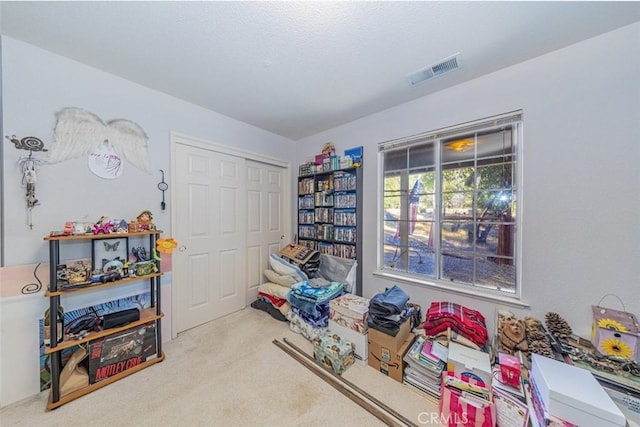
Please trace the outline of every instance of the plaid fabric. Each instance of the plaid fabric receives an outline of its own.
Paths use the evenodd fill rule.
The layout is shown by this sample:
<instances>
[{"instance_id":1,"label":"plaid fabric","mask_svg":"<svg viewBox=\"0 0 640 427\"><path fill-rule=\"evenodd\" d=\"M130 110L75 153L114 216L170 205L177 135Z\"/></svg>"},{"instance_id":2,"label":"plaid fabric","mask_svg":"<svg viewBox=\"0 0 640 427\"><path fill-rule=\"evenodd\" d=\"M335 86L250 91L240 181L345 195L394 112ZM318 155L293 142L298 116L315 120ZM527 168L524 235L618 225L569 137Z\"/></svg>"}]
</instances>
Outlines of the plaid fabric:
<instances>
[{"instance_id":1,"label":"plaid fabric","mask_svg":"<svg viewBox=\"0 0 640 427\"><path fill-rule=\"evenodd\" d=\"M427 312L424 325L425 333L433 336L450 328L454 331L470 340L479 346L483 348L488 339L488 335L484 318L481 313L455 303L447 302L432 302Z\"/></svg>"}]
</instances>

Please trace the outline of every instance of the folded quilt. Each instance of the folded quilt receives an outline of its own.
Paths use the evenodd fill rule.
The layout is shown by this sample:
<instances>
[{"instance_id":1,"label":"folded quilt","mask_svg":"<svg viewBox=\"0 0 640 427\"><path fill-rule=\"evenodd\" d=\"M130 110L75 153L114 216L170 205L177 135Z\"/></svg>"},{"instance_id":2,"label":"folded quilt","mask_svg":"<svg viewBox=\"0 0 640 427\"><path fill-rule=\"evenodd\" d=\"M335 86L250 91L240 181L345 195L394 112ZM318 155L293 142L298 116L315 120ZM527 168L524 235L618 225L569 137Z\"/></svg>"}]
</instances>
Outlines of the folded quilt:
<instances>
[{"instance_id":1,"label":"folded quilt","mask_svg":"<svg viewBox=\"0 0 640 427\"><path fill-rule=\"evenodd\" d=\"M469 339L479 346L483 348L488 339L488 335L486 327L485 319L481 313L477 311L455 303L447 302L432 302L427 312L424 324L425 334L434 336L450 328L454 331Z\"/></svg>"},{"instance_id":2,"label":"folded quilt","mask_svg":"<svg viewBox=\"0 0 640 427\"><path fill-rule=\"evenodd\" d=\"M325 331L329 329L325 327L315 327L306 322L297 314L292 310L286 314L287 321L289 319L289 328L294 332L298 333L302 335L307 339L311 341L321 335Z\"/></svg>"},{"instance_id":3,"label":"folded quilt","mask_svg":"<svg viewBox=\"0 0 640 427\"><path fill-rule=\"evenodd\" d=\"M287 301L294 307L306 313L311 317L315 319L322 317L325 312L328 316L329 310L329 302L320 303L309 301L300 297L293 292L289 292L287 295Z\"/></svg>"},{"instance_id":4,"label":"folded quilt","mask_svg":"<svg viewBox=\"0 0 640 427\"><path fill-rule=\"evenodd\" d=\"M329 308L327 304L326 310L318 310L319 316L317 317L313 317L309 315L305 312L301 310L296 307L292 307L291 310L303 319L307 323L314 327L327 327L329 322Z\"/></svg>"},{"instance_id":5,"label":"folded quilt","mask_svg":"<svg viewBox=\"0 0 640 427\"><path fill-rule=\"evenodd\" d=\"M291 290L290 294L294 294L299 299L317 303L325 303L339 295L343 290L343 285L339 282L330 282L328 286L320 288L313 286L307 281L302 281L304 282L297 283L291 286Z\"/></svg>"}]
</instances>

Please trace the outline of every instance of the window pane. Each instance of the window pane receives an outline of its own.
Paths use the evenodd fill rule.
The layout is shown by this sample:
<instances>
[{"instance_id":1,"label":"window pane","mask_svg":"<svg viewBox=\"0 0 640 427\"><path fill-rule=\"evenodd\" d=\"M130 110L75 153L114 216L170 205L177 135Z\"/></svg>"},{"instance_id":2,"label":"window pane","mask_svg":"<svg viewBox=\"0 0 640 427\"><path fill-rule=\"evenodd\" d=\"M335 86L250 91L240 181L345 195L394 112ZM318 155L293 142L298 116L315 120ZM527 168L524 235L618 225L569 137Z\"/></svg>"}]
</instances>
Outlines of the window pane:
<instances>
[{"instance_id":1,"label":"window pane","mask_svg":"<svg viewBox=\"0 0 640 427\"><path fill-rule=\"evenodd\" d=\"M441 251L450 253L457 252L467 252L471 253L473 249L474 227L472 222L464 221L444 221L440 230L441 236Z\"/></svg>"},{"instance_id":2,"label":"window pane","mask_svg":"<svg viewBox=\"0 0 640 427\"><path fill-rule=\"evenodd\" d=\"M503 130L493 130L488 133L482 134L478 134L476 140L477 148L477 156L479 159L484 158L500 156L500 157L508 155L513 152L511 129L508 128Z\"/></svg>"},{"instance_id":3,"label":"window pane","mask_svg":"<svg viewBox=\"0 0 640 427\"><path fill-rule=\"evenodd\" d=\"M461 253L443 253L442 262L443 273L442 278L445 280L458 282L468 284L473 284L474 272L474 265L473 258Z\"/></svg>"},{"instance_id":4,"label":"window pane","mask_svg":"<svg viewBox=\"0 0 640 427\"><path fill-rule=\"evenodd\" d=\"M384 268L400 271L406 271L406 265L404 264L404 260L401 254L402 250L398 245L390 244L384 244Z\"/></svg>"},{"instance_id":5,"label":"window pane","mask_svg":"<svg viewBox=\"0 0 640 427\"><path fill-rule=\"evenodd\" d=\"M407 167L407 148L395 150L389 151L384 153L384 171L388 171L404 169Z\"/></svg>"},{"instance_id":6,"label":"window pane","mask_svg":"<svg viewBox=\"0 0 640 427\"><path fill-rule=\"evenodd\" d=\"M458 192L442 193L442 219L473 219L473 192Z\"/></svg>"},{"instance_id":7,"label":"window pane","mask_svg":"<svg viewBox=\"0 0 640 427\"><path fill-rule=\"evenodd\" d=\"M468 191L472 191L474 186L474 171L473 167L467 167L463 168L459 168L444 170L442 173L442 192L460 191L464 190Z\"/></svg>"},{"instance_id":8,"label":"window pane","mask_svg":"<svg viewBox=\"0 0 640 427\"><path fill-rule=\"evenodd\" d=\"M426 166L435 166L435 151L433 143L429 143L410 147L409 150L409 168L414 168Z\"/></svg>"},{"instance_id":9,"label":"window pane","mask_svg":"<svg viewBox=\"0 0 640 427\"><path fill-rule=\"evenodd\" d=\"M483 259L478 259L476 265L476 283L499 290L511 293L515 293L515 268L513 265L499 264L491 260Z\"/></svg>"},{"instance_id":10,"label":"window pane","mask_svg":"<svg viewBox=\"0 0 640 427\"><path fill-rule=\"evenodd\" d=\"M478 189L495 189L510 188L512 185L512 164L510 163L501 163L482 166L478 166Z\"/></svg>"},{"instance_id":11,"label":"window pane","mask_svg":"<svg viewBox=\"0 0 640 427\"><path fill-rule=\"evenodd\" d=\"M473 161L475 154L474 146L475 146L475 135L469 135L445 140L442 143L442 152L441 150L442 162L445 164L462 162L463 163L468 163L469 161Z\"/></svg>"}]
</instances>

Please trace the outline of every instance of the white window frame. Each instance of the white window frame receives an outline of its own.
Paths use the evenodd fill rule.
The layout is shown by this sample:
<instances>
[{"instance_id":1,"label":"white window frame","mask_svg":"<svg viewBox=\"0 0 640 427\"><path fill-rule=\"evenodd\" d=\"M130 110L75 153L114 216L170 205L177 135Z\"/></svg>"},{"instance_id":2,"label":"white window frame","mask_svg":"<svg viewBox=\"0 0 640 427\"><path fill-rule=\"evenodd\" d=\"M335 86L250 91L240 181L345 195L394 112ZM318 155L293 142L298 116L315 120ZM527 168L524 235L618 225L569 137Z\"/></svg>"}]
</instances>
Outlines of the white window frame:
<instances>
[{"instance_id":1,"label":"white window frame","mask_svg":"<svg viewBox=\"0 0 640 427\"><path fill-rule=\"evenodd\" d=\"M387 279L459 294L469 295L483 299L511 304L517 306L525 307L529 305L522 300L522 225L523 199L522 170L523 120L522 110L511 112L415 135L383 142L378 144L378 209L377 270L374 275ZM515 252L514 256L515 270L515 292L507 292L458 282L439 280L428 276L385 268L384 263L385 236L384 225L384 184L385 180L384 161L384 153L391 150L429 142L435 142L436 162L436 206L433 213L439 212L442 194L440 182L442 166L442 160L440 156L440 144L443 139L475 132L499 128L506 125L513 126L515 146L515 165L514 170L517 195L517 214L515 218ZM435 226L431 228L435 235L435 239L439 239L439 227ZM438 214L434 225L439 224L440 219ZM404 191L409 190L403 186ZM438 269L440 264L436 263Z\"/></svg>"}]
</instances>

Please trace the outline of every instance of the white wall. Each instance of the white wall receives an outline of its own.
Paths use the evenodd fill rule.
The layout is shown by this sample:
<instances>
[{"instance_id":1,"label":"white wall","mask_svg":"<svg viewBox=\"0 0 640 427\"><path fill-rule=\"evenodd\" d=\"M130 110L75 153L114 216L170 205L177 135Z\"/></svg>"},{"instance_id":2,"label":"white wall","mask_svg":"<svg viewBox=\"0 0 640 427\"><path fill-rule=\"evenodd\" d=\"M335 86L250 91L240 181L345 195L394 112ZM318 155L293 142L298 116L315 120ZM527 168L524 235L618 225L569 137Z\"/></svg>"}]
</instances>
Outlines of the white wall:
<instances>
[{"instance_id":1,"label":"white wall","mask_svg":"<svg viewBox=\"0 0 640 427\"><path fill-rule=\"evenodd\" d=\"M333 141L338 152L356 146L364 145L364 170L363 277L363 293L368 297L395 283L399 284L425 312L432 301L453 301L475 308L484 314L493 332L496 304L461 295L385 280L371 274L376 270L377 184L377 143L519 109L524 113L523 188L519 198L523 224L522 274L523 300L531 305L529 310L501 305L520 315L532 315L541 318L550 310L560 313L579 335L590 337L591 304L597 304L606 293L614 293L623 299L627 310L640 315L640 219L640 43L640 24L634 24L472 81L361 119L298 142L298 164L319 152L324 142ZM617 299L607 298L602 305L620 309Z\"/></svg>"},{"instance_id":2,"label":"white wall","mask_svg":"<svg viewBox=\"0 0 640 427\"><path fill-rule=\"evenodd\" d=\"M45 141L45 147L50 148L53 141L54 113L65 107L79 107L96 114L104 121L116 118L124 118L138 123L149 135L151 174L146 174L125 161L123 176L115 180L103 180L89 171L86 157L49 165L43 164L39 171L36 195L41 204L33 209L33 229L26 228L26 212L18 158L29 154L25 150L17 150L5 139L2 163L4 208L4 247L5 266L48 262L48 247L42 238L52 230L63 228L65 221L79 219L85 216L94 223L102 214L112 218L134 219L143 209L152 210L155 224L169 236L171 228L170 212L172 199L172 188L166 194L167 210L160 210L161 193L156 186L161 177L159 169L165 170L165 180L171 183L169 133L173 131L294 163L295 142L251 126L13 39L2 36L3 131L5 135L36 136ZM38 320L46 309L47 300L40 294L33 296L0 297L0 407L39 392L38 338ZM170 299L171 274L163 276L163 310L167 316L163 322L164 339L170 338ZM73 298L64 308L69 310L91 304L92 295L85 298ZM105 293L99 297L115 299L121 295ZM48 153L36 153L42 159ZM67 254L72 257L82 254Z\"/></svg>"},{"instance_id":3,"label":"white wall","mask_svg":"<svg viewBox=\"0 0 640 427\"><path fill-rule=\"evenodd\" d=\"M151 176L125 162L124 176L116 180L101 179L89 171L86 157L50 165L44 165L40 170L36 193L41 205L33 209L33 231L25 227L24 189L20 186L21 175L16 161L19 157L28 155L27 151L14 149L12 144L5 141L5 157L3 161L5 200L5 265L23 264L48 260L47 249L41 238L51 230L63 228L64 222L88 215L89 221L95 221L102 215L132 219L143 210L148 209L154 213L154 221L161 229L170 230L170 208L172 189L166 192L167 210L160 211L161 192L155 187L162 177L158 169L164 169L166 182L171 182L169 134L171 130L230 146L285 160L291 160L296 146L292 141L106 73L13 39L2 37L3 70L4 134L22 137L32 135L41 138L49 148L53 142L54 113L65 107L79 107L96 114L104 121L116 118L124 118L138 123L149 136Z\"/></svg>"}]
</instances>

